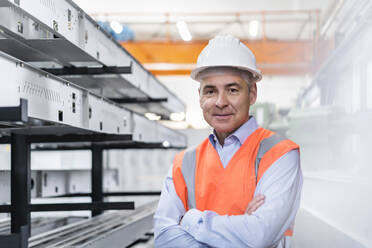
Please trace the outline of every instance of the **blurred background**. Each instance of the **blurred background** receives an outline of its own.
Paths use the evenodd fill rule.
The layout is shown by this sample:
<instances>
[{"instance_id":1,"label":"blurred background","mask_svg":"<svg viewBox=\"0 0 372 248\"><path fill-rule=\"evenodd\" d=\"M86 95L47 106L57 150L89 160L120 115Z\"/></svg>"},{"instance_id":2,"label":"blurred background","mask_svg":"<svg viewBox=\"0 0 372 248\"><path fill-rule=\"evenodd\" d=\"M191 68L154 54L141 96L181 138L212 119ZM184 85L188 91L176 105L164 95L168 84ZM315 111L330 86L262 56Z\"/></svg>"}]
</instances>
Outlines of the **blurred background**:
<instances>
[{"instance_id":1,"label":"blurred background","mask_svg":"<svg viewBox=\"0 0 372 248\"><path fill-rule=\"evenodd\" d=\"M263 80L257 84L258 98L251 111L260 125L285 135L301 146L301 165L304 177L301 206L297 216L292 247L297 248L310 247L372 247L372 167L368 157L372 144L372 62L372 2L365 0L290 0L274 1L232 0L228 1L164 0L153 1L75 0L74 2L88 14L164 85L185 104L185 112L172 113L169 117L153 112L146 112L145 117L185 134L188 146L195 145L207 137L212 130L203 119L198 100L198 83L189 76L199 53L212 37L219 34L231 34L241 39L255 54L258 67L263 73ZM129 149L125 150L110 150L104 153L104 188L116 191L160 191L165 176L178 149ZM33 178L44 178L44 174L50 173L50 184L41 185L43 196L54 195L64 189L63 193L87 192L90 188L89 181L90 153L83 151L35 151L31 157L31 168L34 172ZM2 189L9 189L10 145L1 145L0 150L0 184ZM74 170L79 171L75 176L81 179L66 187L64 174ZM9 202L9 193L2 191L0 198L1 203ZM143 201L155 200L158 196L143 196ZM153 246L152 239L139 246Z\"/></svg>"}]
</instances>

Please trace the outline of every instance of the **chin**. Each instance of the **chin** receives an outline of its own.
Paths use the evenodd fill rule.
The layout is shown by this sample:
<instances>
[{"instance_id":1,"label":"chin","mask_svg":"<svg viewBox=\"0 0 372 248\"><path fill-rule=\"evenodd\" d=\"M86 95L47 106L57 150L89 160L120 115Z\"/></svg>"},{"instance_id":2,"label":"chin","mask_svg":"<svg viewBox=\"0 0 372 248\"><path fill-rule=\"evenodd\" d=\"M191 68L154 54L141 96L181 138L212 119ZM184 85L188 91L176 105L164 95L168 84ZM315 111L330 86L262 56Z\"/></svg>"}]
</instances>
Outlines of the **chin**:
<instances>
[{"instance_id":1,"label":"chin","mask_svg":"<svg viewBox=\"0 0 372 248\"><path fill-rule=\"evenodd\" d=\"M213 127L217 133L230 133L234 131L235 129L231 127L225 127L217 125L214 127Z\"/></svg>"}]
</instances>

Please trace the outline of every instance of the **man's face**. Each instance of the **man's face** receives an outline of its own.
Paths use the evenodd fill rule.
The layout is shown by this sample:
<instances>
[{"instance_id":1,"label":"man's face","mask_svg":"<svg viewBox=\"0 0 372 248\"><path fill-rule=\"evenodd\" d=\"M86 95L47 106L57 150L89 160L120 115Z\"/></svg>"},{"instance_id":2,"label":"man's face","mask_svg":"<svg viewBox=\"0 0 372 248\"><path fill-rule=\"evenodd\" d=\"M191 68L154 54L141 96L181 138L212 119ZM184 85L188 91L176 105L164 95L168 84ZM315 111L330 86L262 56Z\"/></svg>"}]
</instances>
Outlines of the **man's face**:
<instances>
[{"instance_id":1,"label":"man's face","mask_svg":"<svg viewBox=\"0 0 372 248\"><path fill-rule=\"evenodd\" d=\"M200 99L200 105L203 111L203 115L208 124L213 127L220 138L225 138L237 129L249 119L249 109L250 105L254 104L257 95L257 91L255 83L249 89L248 85L239 75L231 74L211 74L203 79L200 85L199 93Z\"/></svg>"}]
</instances>

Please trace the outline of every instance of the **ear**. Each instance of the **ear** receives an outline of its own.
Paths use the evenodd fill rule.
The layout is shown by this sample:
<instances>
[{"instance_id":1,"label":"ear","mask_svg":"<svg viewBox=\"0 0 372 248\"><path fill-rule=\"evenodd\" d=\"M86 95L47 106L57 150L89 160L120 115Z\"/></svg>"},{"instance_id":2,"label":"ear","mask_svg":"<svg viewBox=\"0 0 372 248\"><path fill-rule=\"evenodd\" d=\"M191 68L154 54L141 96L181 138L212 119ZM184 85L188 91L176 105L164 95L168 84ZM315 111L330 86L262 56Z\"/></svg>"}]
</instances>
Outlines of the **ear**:
<instances>
[{"instance_id":1,"label":"ear","mask_svg":"<svg viewBox=\"0 0 372 248\"><path fill-rule=\"evenodd\" d=\"M256 83L252 83L250 86L249 91L249 99L250 105L252 105L256 102L257 96L257 87Z\"/></svg>"},{"instance_id":2,"label":"ear","mask_svg":"<svg viewBox=\"0 0 372 248\"><path fill-rule=\"evenodd\" d=\"M201 108L201 89L199 86L198 90L199 96L199 104Z\"/></svg>"}]
</instances>

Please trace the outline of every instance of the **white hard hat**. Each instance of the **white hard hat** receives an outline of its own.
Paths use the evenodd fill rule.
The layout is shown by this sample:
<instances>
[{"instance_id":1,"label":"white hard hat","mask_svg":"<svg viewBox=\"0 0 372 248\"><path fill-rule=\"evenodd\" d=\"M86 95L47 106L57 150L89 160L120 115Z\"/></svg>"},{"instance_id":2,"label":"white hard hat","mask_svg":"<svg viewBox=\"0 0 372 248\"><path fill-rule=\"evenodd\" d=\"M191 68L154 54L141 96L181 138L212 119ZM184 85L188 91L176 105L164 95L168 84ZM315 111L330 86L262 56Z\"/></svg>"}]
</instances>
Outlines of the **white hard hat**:
<instances>
[{"instance_id":1,"label":"white hard hat","mask_svg":"<svg viewBox=\"0 0 372 248\"><path fill-rule=\"evenodd\" d=\"M202 51L199 55L197 60L197 64L196 68L192 70L191 75L191 79L197 80L197 75L202 71L208 68L215 67L233 67L241 70L250 72L253 76L254 82L259 82L262 78L261 71L257 69L255 57L251 50L238 39L230 35L219 35L210 40L208 44Z\"/></svg>"}]
</instances>

